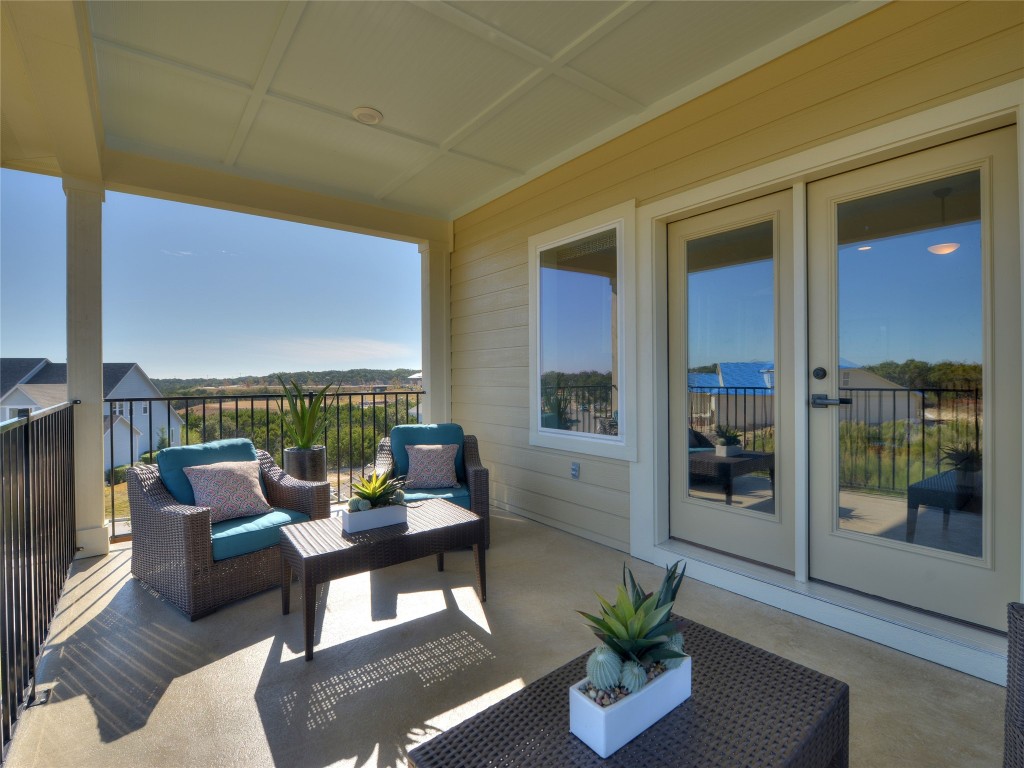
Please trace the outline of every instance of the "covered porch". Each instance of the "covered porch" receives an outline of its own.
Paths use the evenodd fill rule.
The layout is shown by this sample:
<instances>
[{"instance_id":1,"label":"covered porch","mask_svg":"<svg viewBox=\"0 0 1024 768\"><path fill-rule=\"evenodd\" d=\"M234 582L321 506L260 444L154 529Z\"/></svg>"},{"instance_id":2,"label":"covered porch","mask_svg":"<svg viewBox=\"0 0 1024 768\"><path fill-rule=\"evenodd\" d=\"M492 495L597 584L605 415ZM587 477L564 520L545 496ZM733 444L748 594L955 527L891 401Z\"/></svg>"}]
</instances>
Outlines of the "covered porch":
<instances>
[{"instance_id":1,"label":"covered porch","mask_svg":"<svg viewBox=\"0 0 1024 768\"><path fill-rule=\"evenodd\" d=\"M592 647L595 640L574 610L595 606L594 588L607 596L619 581L624 560L645 586L657 584L662 570L601 545L516 516L492 515L493 544L488 555L488 601L481 605L475 591L471 551L449 554L444 573L438 573L431 558L329 583L318 591L315 658L305 662L301 614L282 615L277 589L234 604L191 624L172 606L151 595L130 576L130 544L115 544L107 557L76 560L39 667L38 690L47 703L27 709L6 764L14 768L54 766L249 766L260 765L381 767L404 766L408 750L455 725ZM1002 757L1003 688L688 578L675 604L677 613L847 682L851 688L851 766L997 766Z\"/></svg>"},{"instance_id":2,"label":"covered porch","mask_svg":"<svg viewBox=\"0 0 1024 768\"><path fill-rule=\"evenodd\" d=\"M1018 160L1000 168L1020 175L1024 11L1019 3L801 3L697 4L710 18L673 17L688 3L587 3L547 3L547 20L533 3L274 3L190 5L197 17L176 15L174 3L22 3L3 1L3 168L60 176L67 196L68 388L74 422L72 476L57 500L74 513L74 563L32 678L48 700L21 712L8 760L11 765L402 765L409 749L520 688L593 645L575 613L618 583L624 559L651 583L666 562L691 561L678 613L849 683L852 693L852 765L997 765L1001 756L1006 648L1005 627L973 625L817 579L809 558L808 382L806 240L797 234L779 303L792 313L769 324L788 356L779 376L790 388L773 403L780 440L778 512L797 520L785 568L694 545L670 524L667 230L672 221L781 191L793 196L795 229L806 232L807 185L827 176L1001 129L1013 133ZM470 554L453 556L441 575L427 560L333 583L319 592L317 659L304 662L299 616L281 616L278 592L259 594L191 624L130 577L131 542L111 543L102 479L102 209L107 189L416 242L422 257L423 421L460 423L477 437L490 472L494 533L486 607L473 595ZM622 404L597 434L620 441L618 453L593 453L583 443L537 444L538 411L531 238L612 209L624 208L616 385ZM1021 598L1020 251L1003 243L988 259L1019 279L998 281L1000 328L1017 329L999 337L1000 412L989 421L1014 449L987 453L986 550L1014 586L1000 602ZM765 489L753 485L746 501L757 504ZM936 527L923 511L922 540Z\"/></svg>"}]
</instances>

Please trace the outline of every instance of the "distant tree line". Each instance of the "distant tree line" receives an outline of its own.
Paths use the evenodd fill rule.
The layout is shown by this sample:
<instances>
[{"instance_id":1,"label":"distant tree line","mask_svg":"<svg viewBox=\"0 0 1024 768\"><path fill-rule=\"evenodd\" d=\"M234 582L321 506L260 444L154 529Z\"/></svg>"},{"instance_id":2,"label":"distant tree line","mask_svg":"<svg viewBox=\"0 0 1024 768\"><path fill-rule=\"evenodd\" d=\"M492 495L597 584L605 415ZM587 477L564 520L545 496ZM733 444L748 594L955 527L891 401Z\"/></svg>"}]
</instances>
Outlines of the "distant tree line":
<instances>
[{"instance_id":1,"label":"distant tree line","mask_svg":"<svg viewBox=\"0 0 1024 768\"><path fill-rule=\"evenodd\" d=\"M555 371L549 371L542 374L541 379L541 389L549 389L563 387L582 387L599 386L610 387L612 382L611 372L600 372L592 370L573 373L567 373Z\"/></svg>"},{"instance_id":2,"label":"distant tree line","mask_svg":"<svg viewBox=\"0 0 1024 768\"><path fill-rule=\"evenodd\" d=\"M982 366L978 363L972 363L945 361L930 363L913 359L909 359L903 362L886 361L873 365L862 366L864 370L870 371L893 383L912 389L980 389L982 385Z\"/></svg>"},{"instance_id":3,"label":"distant tree line","mask_svg":"<svg viewBox=\"0 0 1024 768\"><path fill-rule=\"evenodd\" d=\"M265 392L280 392L279 375L287 381L295 380L303 389L318 389L329 384L347 387L364 387L388 385L407 386L412 384L407 378L419 369L363 369L284 372L260 376L245 376L234 378L175 378L153 379L154 383L165 396L192 395L208 394L208 388L243 388Z\"/></svg>"}]
</instances>

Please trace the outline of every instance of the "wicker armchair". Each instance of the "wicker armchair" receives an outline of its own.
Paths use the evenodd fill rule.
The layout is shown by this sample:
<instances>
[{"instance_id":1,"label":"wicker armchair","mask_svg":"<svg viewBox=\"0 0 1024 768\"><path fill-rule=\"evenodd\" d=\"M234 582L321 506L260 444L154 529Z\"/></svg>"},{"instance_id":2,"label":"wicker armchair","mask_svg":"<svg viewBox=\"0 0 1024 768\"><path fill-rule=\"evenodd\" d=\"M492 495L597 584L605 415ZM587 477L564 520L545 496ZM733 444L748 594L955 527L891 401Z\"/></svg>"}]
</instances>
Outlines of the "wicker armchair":
<instances>
[{"instance_id":1,"label":"wicker armchair","mask_svg":"<svg viewBox=\"0 0 1024 768\"><path fill-rule=\"evenodd\" d=\"M1004 750L1004 768L1024 768L1024 603L1008 603L1008 662L1006 696Z\"/></svg>"},{"instance_id":2,"label":"wicker armchair","mask_svg":"<svg viewBox=\"0 0 1024 768\"><path fill-rule=\"evenodd\" d=\"M127 470L127 476L132 532L132 572L134 576L174 605L193 621L211 613L224 604L281 585L280 547L276 546L214 562L212 553L210 508L184 505L175 500L165 486L155 465L140 465ZM311 519L326 518L330 515L329 483L300 481L288 476L265 451L257 450L269 504L309 515Z\"/></svg>"},{"instance_id":3,"label":"wicker armchair","mask_svg":"<svg viewBox=\"0 0 1024 768\"><path fill-rule=\"evenodd\" d=\"M490 540L489 509L489 470L481 463L478 441L474 435L463 435L463 458L465 477L465 482L468 487L471 511L483 518L485 529L485 548L489 548ZM394 472L396 464L392 449L390 436L380 440L376 453L374 469L377 473L387 476Z\"/></svg>"}]
</instances>

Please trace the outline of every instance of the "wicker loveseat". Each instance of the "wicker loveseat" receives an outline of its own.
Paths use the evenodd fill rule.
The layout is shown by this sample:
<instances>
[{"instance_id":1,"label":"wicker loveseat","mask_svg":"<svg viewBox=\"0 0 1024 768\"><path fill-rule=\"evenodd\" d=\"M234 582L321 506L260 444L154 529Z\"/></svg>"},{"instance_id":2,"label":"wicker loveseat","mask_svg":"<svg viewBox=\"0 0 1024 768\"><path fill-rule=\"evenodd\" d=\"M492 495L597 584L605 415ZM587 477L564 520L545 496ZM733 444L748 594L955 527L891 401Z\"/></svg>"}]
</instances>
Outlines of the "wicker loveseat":
<instances>
[{"instance_id":1,"label":"wicker loveseat","mask_svg":"<svg viewBox=\"0 0 1024 768\"><path fill-rule=\"evenodd\" d=\"M279 585L281 579L279 536L280 525L330 516L329 482L303 482L286 475L269 454L255 448L249 440L238 439L167 449L157 456L158 466L142 465L128 469L127 476L132 532L132 574L193 620L209 614L225 604ZM211 524L211 508L193 506L194 498L180 467L258 459L263 490L272 510L266 513Z\"/></svg>"},{"instance_id":2,"label":"wicker loveseat","mask_svg":"<svg viewBox=\"0 0 1024 768\"><path fill-rule=\"evenodd\" d=\"M490 538L489 523L489 470L481 464L477 438L472 435L465 435L460 424L411 424L395 426L391 431L390 436L380 441L375 458L375 470L378 474L404 476L409 472L409 460L406 445L460 445L455 457L455 469L459 486L446 488L425 488L405 487L406 501L410 503L430 498L441 498L470 510L484 519L485 531L485 547L489 547Z\"/></svg>"}]
</instances>

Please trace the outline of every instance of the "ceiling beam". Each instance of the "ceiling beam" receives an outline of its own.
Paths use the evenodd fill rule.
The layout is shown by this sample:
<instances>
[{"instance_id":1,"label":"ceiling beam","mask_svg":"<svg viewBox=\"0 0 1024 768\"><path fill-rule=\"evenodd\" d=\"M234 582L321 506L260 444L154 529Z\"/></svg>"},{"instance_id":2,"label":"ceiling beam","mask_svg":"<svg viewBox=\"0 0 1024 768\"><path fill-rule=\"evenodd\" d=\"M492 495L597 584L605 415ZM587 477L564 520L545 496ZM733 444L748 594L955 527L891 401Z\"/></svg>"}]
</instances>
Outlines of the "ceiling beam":
<instances>
[{"instance_id":1,"label":"ceiling beam","mask_svg":"<svg viewBox=\"0 0 1024 768\"><path fill-rule=\"evenodd\" d=\"M302 17L306 4L305 0L290 2L286 5L273 39L270 45L259 74L253 87L224 161L226 166L233 166L237 160L264 99Z\"/></svg>"},{"instance_id":2,"label":"ceiling beam","mask_svg":"<svg viewBox=\"0 0 1024 768\"><path fill-rule=\"evenodd\" d=\"M227 169L223 171L107 148L104 157L107 189L275 218L418 243L432 241L450 243L448 220L395 210L336 196L258 180L240 175Z\"/></svg>"},{"instance_id":3,"label":"ceiling beam","mask_svg":"<svg viewBox=\"0 0 1024 768\"><path fill-rule=\"evenodd\" d=\"M24 72L39 115L47 127L61 175L101 184L103 180L102 162L103 136L87 12L84 3L56 0L52 2L7 2L3 4L5 19L24 57Z\"/></svg>"}]
</instances>

